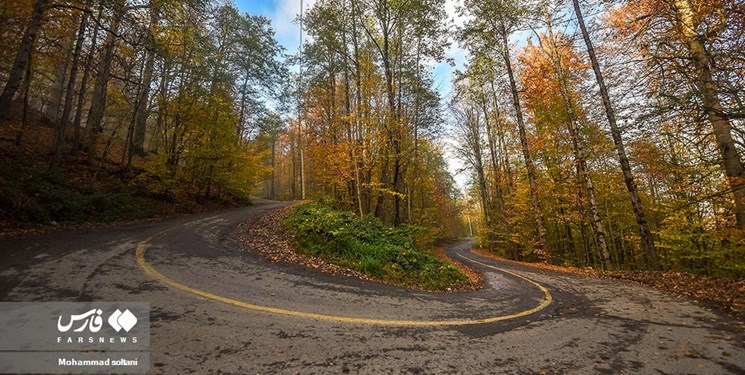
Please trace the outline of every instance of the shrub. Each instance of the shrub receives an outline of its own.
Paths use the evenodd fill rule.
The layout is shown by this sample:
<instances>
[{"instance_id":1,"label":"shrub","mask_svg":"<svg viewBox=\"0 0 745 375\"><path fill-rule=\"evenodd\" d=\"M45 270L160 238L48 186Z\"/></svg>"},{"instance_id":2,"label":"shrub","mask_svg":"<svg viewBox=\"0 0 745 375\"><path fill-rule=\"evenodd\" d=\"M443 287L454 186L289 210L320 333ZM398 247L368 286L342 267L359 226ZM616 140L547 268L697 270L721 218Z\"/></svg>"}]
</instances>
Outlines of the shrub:
<instances>
[{"instance_id":1,"label":"shrub","mask_svg":"<svg viewBox=\"0 0 745 375\"><path fill-rule=\"evenodd\" d=\"M382 281L404 286L415 287L436 291L441 291L457 287L467 282L468 278L455 266L419 249L416 245L414 234L421 233L426 229L412 226L403 226L396 228L387 227L379 219L370 215L359 217L349 212L336 210L321 202L298 205L286 220L285 225L297 235L300 247L306 253L318 256L343 266L359 271Z\"/></svg>"}]
</instances>

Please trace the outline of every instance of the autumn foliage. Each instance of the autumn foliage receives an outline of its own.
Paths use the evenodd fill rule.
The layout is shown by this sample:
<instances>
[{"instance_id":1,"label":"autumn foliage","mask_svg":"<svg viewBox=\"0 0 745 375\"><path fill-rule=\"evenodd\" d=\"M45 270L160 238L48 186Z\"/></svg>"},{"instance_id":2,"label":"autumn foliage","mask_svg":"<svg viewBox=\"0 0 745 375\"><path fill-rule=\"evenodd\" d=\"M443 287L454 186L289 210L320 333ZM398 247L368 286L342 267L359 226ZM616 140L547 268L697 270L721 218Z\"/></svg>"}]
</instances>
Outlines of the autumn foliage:
<instances>
[{"instance_id":1,"label":"autumn foliage","mask_svg":"<svg viewBox=\"0 0 745 375\"><path fill-rule=\"evenodd\" d=\"M472 17L461 30L461 39L474 57L458 82L459 95L453 100L460 154L466 156L475 181L470 196L479 213L478 236L482 246L516 260L542 260L555 264L616 270L663 269L742 278L745 274L745 248L742 213L745 202L745 171L742 167L742 78L732 72L742 70L742 13L735 1L649 0L604 3L588 2L547 2L528 4L504 0L491 4L473 0L462 11ZM493 49L483 48L503 36L510 37L523 26L534 31L515 46L503 42ZM585 20L581 13L585 6L595 15L583 31L566 26ZM519 85L509 85L512 73Z\"/></svg>"}]
</instances>

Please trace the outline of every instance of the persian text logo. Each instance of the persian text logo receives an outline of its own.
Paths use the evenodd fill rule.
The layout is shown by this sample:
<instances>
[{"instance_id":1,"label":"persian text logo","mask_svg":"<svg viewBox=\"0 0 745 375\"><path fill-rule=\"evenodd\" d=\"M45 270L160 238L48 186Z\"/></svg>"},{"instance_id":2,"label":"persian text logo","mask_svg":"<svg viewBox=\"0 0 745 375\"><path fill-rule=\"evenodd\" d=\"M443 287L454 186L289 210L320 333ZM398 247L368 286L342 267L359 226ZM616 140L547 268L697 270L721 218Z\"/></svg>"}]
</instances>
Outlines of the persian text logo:
<instances>
[{"instance_id":1,"label":"persian text logo","mask_svg":"<svg viewBox=\"0 0 745 375\"><path fill-rule=\"evenodd\" d=\"M93 333L99 332L103 325L102 314L102 309L92 309L82 314L76 315L71 315L67 325L62 325L63 316L59 316L57 328L59 332L67 332L72 329L76 322L82 322L81 325L74 329L74 332L81 332L88 328ZM128 309L123 312L117 309L109 316L107 322L117 333L123 329L128 333L137 323L137 317Z\"/></svg>"},{"instance_id":2,"label":"persian text logo","mask_svg":"<svg viewBox=\"0 0 745 375\"><path fill-rule=\"evenodd\" d=\"M91 309L90 311L77 315L72 315L69 320L69 324L65 325L62 325L63 316L59 316L57 328L58 328L59 332L68 332L76 322L83 321L83 324L74 330L74 332L82 332L87 326L91 332L99 332L103 324L101 316L103 310L99 309Z\"/></svg>"}]
</instances>

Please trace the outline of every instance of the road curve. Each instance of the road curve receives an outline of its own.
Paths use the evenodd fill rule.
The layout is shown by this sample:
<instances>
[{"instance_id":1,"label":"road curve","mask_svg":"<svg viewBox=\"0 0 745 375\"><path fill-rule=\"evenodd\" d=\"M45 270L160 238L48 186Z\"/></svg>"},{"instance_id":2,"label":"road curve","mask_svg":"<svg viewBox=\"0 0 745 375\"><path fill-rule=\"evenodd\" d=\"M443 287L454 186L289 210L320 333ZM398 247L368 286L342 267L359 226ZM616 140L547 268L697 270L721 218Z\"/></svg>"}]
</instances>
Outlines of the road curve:
<instances>
[{"instance_id":1,"label":"road curve","mask_svg":"<svg viewBox=\"0 0 745 375\"><path fill-rule=\"evenodd\" d=\"M478 292L433 294L340 276L332 276L291 264L269 262L257 253L231 241L230 233L241 223L288 204L259 200L255 206L146 223L0 239L0 295L3 301L150 301L152 310L151 347L152 373L178 374L185 373L287 374L370 373L536 374L617 373L708 374L745 373L745 339L743 323L709 310L687 299L644 287L565 274L497 261L470 252L471 241L460 242L446 251L452 257L482 273L486 287Z\"/></svg>"}]
</instances>

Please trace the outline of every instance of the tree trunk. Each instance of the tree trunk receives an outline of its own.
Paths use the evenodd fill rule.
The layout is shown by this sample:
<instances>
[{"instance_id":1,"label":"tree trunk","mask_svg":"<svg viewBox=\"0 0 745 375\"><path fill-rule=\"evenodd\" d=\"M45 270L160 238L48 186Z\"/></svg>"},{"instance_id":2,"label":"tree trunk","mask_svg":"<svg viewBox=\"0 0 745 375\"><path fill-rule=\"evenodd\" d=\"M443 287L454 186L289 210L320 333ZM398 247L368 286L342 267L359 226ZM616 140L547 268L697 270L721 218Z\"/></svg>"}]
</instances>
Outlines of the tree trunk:
<instances>
[{"instance_id":1,"label":"tree trunk","mask_svg":"<svg viewBox=\"0 0 745 375\"><path fill-rule=\"evenodd\" d=\"M22 122L22 126L16 138L15 143L16 146L20 146L22 142L25 131L28 125L29 96L32 74L32 66L31 64L32 58L30 57L27 64L25 68L25 75L23 91L23 105Z\"/></svg>"},{"instance_id":2,"label":"tree trunk","mask_svg":"<svg viewBox=\"0 0 745 375\"><path fill-rule=\"evenodd\" d=\"M110 75L111 65L116 44L116 40L118 31L123 13L123 4L120 3L115 6L114 17L100 61L89 112L86 124L86 136L84 147L90 161L95 155L95 144L99 133L104 132L101 124L103 117L106 104L107 90L107 86Z\"/></svg>"},{"instance_id":3,"label":"tree trunk","mask_svg":"<svg viewBox=\"0 0 745 375\"><path fill-rule=\"evenodd\" d=\"M54 66L53 73L53 79L52 83L49 87L47 93L49 101L45 111L45 118L52 124L58 124L60 117L60 110L63 106L64 99L66 91L67 75L69 65L69 61L68 57L69 51L73 49L73 44L76 41L71 37L74 35L66 35L62 39L58 54L53 61Z\"/></svg>"},{"instance_id":4,"label":"tree trunk","mask_svg":"<svg viewBox=\"0 0 745 375\"><path fill-rule=\"evenodd\" d=\"M31 20L25 31L18 51L10 71L8 80L0 96L0 118L4 118L8 113L12 101L19 87L25 67L30 61L33 48L42 24L44 14L48 8L49 0L37 0L34 6L32 13Z\"/></svg>"},{"instance_id":5,"label":"tree trunk","mask_svg":"<svg viewBox=\"0 0 745 375\"><path fill-rule=\"evenodd\" d=\"M351 18L352 44L354 60L354 66L356 78L355 81L355 87L354 122L355 128L353 132L353 136L350 136L350 141L352 153L352 160L354 164L356 185L357 203L360 217L365 214L365 209L363 204L362 189L362 177L360 169L360 163L356 154L356 150L360 142L361 137L359 133L361 129L360 119L362 108L362 80L360 64L360 59L357 36L357 27L356 4L355 0L351 0ZM363 154L360 159L364 160ZM361 154L365 151L361 149ZM347 58L345 53L345 62ZM369 201L367 205L369 208Z\"/></svg>"},{"instance_id":6,"label":"tree trunk","mask_svg":"<svg viewBox=\"0 0 745 375\"><path fill-rule=\"evenodd\" d=\"M501 161L504 168L507 190L507 194L511 196L514 192L514 183L508 155L509 155L505 138L505 134L500 110L499 109L498 99L496 90L494 86L494 81L490 79L490 88L492 99L495 104L496 117L494 123L495 125L499 143L499 151L502 155Z\"/></svg>"},{"instance_id":7,"label":"tree trunk","mask_svg":"<svg viewBox=\"0 0 745 375\"><path fill-rule=\"evenodd\" d=\"M99 25L101 18L102 10L102 6L99 4L98 14L93 31L90 50L87 57L78 93L76 114L73 122L74 130L74 139L72 151L74 155L76 153L81 149L81 139L80 128L87 87L93 63L100 28Z\"/></svg>"},{"instance_id":8,"label":"tree trunk","mask_svg":"<svg viewBox=\"0 0 745 375\"><path fill-rule=\"evenodd\" d=\"M602 262L605 269L609 269L611 265L610 260L610 254L607 243L604 225L600 216L596 198L594 185L588 169L586 159L584 155L584 147L579 137L579 132L577 127L579 124L579 119L575 111L575 106L572 100L569 85L569 78L564 70L557 46L555 37L553 33L550 15L546 12L545 14L547 26L549 47L547 53L552 61L559 87L560 93L565 105L567 113L567 124L572 145L575 162L579 176L583 183L588 195L588 203L590 210L592 221L592 227L598 242L599 250Z\"/></svg>"},{"instance_id":9,"label":"tree trunk","mask_svg":"<svg viewBox=\"0 0 745 375\"><path fill-rule=\"evenodd\" d=\"M624 182L629 193L632 206L639 228L639 232L642 248L648 260L654 268L658 268L658 257L653 237L646 218L641 199L638 194L638 190L625 149L624 143L616 120L615 111L610 100L609 93L605 83L593 45L586 27L580 6L578 0L573 0L573 5L581 31L591 62L594 74L598 85L608 121L610 126L612 138L615 146L624 178Z\"/></svg>"},{"instance_id":10,"label":"tree trunk","mask_svg":"<svg viewBox=\"0 0 745 375\"><path fill-rule=\"evenodd\" d=\"M271 150L271 163L272 169L270 199L276 199L276 174L275 170L276 166L276 149L277 137L275 134L272 139Z\"/></svg>"},{"instance_id":11,"label":"tree trunk","mask_svg":"<svg viewBox=\"0 0 745 375\"><path fill-rule=\"evenodd\" d=\"M249 77L249 73L247 70L245 73L244 81L241 87L241 95L238 125L237 126L236 133L238 136L239 142L243 141L245 128L244 124L245 122L247 95L247 86Z\"/></svg>"},{"instance_id":12,"label":"tree trunk","mask_svg":"<svg viewBox=\"0 0 745 375\"><path fill-rule=\"evenodd\" d=\"M145 65L141 87L136 110L134 128L128 161L130 165L133 154L143 155L145 141L147 120L149 116L149 100L154 68L154 62L156 54L155 34L159 21L159 13L160 11L159 0L150 0L150 27L147 40L147 59Z\"/></svg>"},{"instance_id":13,"label":"tree trunk","mask_svg":"<svg viewBox=\"0 0 745 375\"><path fill-rule=\"evenodd\" d=\"M496 135L489 119L490 114L487 105L486 94L482 87L480 97L481 107L484 117L487 139L490 155L491 169L494 176L494 195L497 211L497 215L502 219L504 219L506 213L504 207L504 197L502 188L502 184L496 146ZM494 121L497 123L499 114L497 109ZM498 108L496 101L493 105Z\"/></svg>"},{"instance_id":14,"label":"tree trunk","mask_svg":"<svg viewBox=\"0 0 745 375\"><path fill-rule=\"evenodd\" d=\"M83 44L85 37L85 32L87 21L87 13L83 12L82 18L79 26L77 39L73 55L72 65L66 91L62 116L59 121L57 128L55 147L54 154L50 167L53 171L58 168L61 162L64 149L68 123L70 114L72 109L72 104L74 93L75 84L79 67L79 62Z\"/></svg>"},{"instance_id":15,"label":"tree trunk","mask_svg":"<svg viewBox=\"0 0 745 375\"><path fill-rule=\"evenodd\" d=\"M737 151L732 135L732 126L729 120L725 115L719 97L719 91L713 79L711 69L712 63L711 58L696 31L697 26L689 0L675 0L674 5L677 12L677 21L683 34L690 57L696 70L695 85L703 104L703 110L712 125L715 137L727 178L734 197L734 214L738 228L745 228L745 169Z\"/></svg>"},{"instance_id":16,"label":"tree trunk","mask_svg":"<svg viewBox=\"0 0 745 375\"><path fill-rule=\"evenodd\" d=\"M481 205L485 221L489 227L492 222L490 212L490 200L486 177L481 135L481 123L479 114L468 109L465 114L465 123L469 145L473 152L473 166L475 170L479 189Z\"/></svg>"},{"instance_id":17,"label":"tree trunk","mask_svg":"<svg viewBox=\"0 0 745 375\"><path fill-rule=\"evenodd\" d=\"M359 216L363 216L363 210L360 189L360 177L356 154L356 146L353 134L353 126L357 121L357 117L353 114L351 89L350 68L349 57L347 53L343 53L343 60L344 62L343 67L344 71L343 75L344 79L344 100L346 120L346 131L347 141L349 145L349 156L354 168L354 175L352 183L354 185L350 190L350 194L353 194L356 202L356 206ZM346 37L347 33L345 29L342 34L342 45L346 46L348 45ZM350 22L354 23L354 11L352 8L352 18Z\"/></svg>"},{"instance_id":18,"label":"tree trunk","mask_svg":"<svg viewBox=\"0 0 745 375\"><path fill-rule=\"evenodd\" d=\"M520 142L526 166L530 189L531 202L538 230L539 242L539 255L547 259L548 257L545 222L538 195L536 177L535 167L527 138L527 134L520 103L517 85L512 68L506 29L503 20L500 20L500 34L503 49L502 53L506 68L510 86L518 127Z\"/></svg>"}]
</instances>

